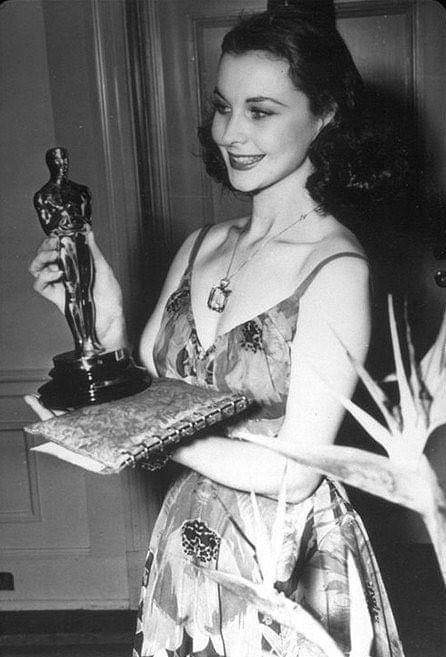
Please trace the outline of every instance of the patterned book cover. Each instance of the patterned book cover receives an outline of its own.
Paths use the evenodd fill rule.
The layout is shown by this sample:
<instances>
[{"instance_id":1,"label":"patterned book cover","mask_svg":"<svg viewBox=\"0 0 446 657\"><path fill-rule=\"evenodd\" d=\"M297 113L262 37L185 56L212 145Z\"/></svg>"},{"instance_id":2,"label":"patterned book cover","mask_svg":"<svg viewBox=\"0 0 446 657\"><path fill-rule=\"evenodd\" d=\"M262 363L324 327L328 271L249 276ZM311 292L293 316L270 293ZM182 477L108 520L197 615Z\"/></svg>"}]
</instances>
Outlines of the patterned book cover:
<instances>
[{"instance_id":1,"label":"patterned book cover","mask_svg":"<svg viewBox=\"0 0 446 657\"><path fill-rule=\"evenodd\" d=\"M177 379L155 378L150 387L136 395L112 402L84 407L50 419L27 426L24 430L29 435L47 440L58 445L61 449L54 449L50 446L38 446L35 450L49 453L91 470L105 474L120 472L124 468L150 459L155 453L168 452L170 448L181 441L192 437L211 426L246 410L254 403L243 394L233 394L191 385Z\"/></svg>"}]
</instances>

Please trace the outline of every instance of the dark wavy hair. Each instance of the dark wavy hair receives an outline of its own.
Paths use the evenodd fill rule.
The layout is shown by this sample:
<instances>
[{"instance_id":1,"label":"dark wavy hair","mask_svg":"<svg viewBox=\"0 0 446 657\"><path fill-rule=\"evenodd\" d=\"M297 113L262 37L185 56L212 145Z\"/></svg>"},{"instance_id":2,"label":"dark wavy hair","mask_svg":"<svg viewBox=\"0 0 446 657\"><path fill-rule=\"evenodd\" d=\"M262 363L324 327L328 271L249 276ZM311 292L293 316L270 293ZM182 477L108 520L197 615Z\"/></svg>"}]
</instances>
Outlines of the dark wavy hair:
<instances>
[{"instance_id":1,"label":"dark wavy hair","mask_svg":"<svg viewBox=\"0 0 446 657\"><path fill-rule=\"evenodd\" d=\"M333 3L317 2L303 2L293 7L280 7L261 13L241 17L237 25L226 34L222 43L221 54L243 54L253 50L262 51L273 57L288 61L290 77L295 87L307 95L313 115L324 116L333 111L333 118L321 131L310 146L309 157L315 169L307 181L307 189L316 203L321 204L326 212L337 213L343 209L383 201L397 193L401 188L406 172L404 149L387 121L377 122L375 109L367 94L362 80L349 51L336 28ZM223 159L211 135L212 117L210 115L199 129L199 137L207 172L226 187L231 188Z\"/></svg>"}]
</instances>

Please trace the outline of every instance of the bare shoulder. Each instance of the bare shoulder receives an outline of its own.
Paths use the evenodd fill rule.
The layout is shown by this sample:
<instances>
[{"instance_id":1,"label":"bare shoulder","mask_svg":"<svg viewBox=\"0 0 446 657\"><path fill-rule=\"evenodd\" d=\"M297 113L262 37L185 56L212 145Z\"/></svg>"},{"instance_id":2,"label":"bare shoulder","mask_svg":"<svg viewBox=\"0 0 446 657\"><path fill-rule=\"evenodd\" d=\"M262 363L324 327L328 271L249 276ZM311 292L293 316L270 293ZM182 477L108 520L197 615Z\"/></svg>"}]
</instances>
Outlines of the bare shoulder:
<instances>
[{"instance_id":1,"label":"bare shoulder","mask_svg":"<svg viewBox=\"0 0 446 657\"><path fill-rule=\"evenodd\" d=\"M201 229L197 229L190 234L188 236L181 245L177 251L171 263L166 281L168 283L170 279L177 280L179 275L183 273L187 267L194 244L200 233Z\"/></svg>"},{"instance_id":2,"label":"bare shoulder","mask_svg":"<svg viewBox=\"0 0 446 657\"><path fill-rule=\"evenodd\" d=\"M360 361L365 357L370 339L370 300L369 267L362 248L358 241L348 235L339 234L329 239L318 252L311 254L314 258L313 267L316 271L301 299L300 321L302 334L308 334L310 341L315 340L318 329L327 341L331 341L331 336L337 335L341 340ZM328 337L325 331L329 328Z\"/></svg>"},{"instance_id":3,"label":"bare shoulder","mask_svg":"<svg viewBox=\"0 0 446 657\"><path fill-rule=\"evenodd\" d=\"M205 227L204 225L188 235L177 251L171 266L174 270L178 269L183 270L186 268L195 245ZM202 237L206 245L210 244L213 249L214 243L224 239L232 225L236 225L236 220L214 224L207 227L206 235Z\"/></svg>"},{"instance_id":4,"label":"bare shoulder","mask_svg":"<svg viewBox=\"0 0 446 657\"><path fill-rule=\"evenodd\" d=\"M307 303L327 304L331 307L339 302L344 309L350 303L359 303L361 307L368 305L369 283L369 265L363 247L353 233L339 224L316 244L307 257L302 278L304 279L314 271L317 272L304 296Z\"/></svg>"},{"instance_id":5,"label":"bare shoulder","mask_svg":"<svg viewBox=\"0 0 446 657\"><path fill-rule=\"evenodd\" d=\"M359 241L353 233L335 221L333 227L319 240L313 244L311 249L308 253L301 270L301 280L305 280L314 270L318 271L317 279L323 278L335 272L339 275L344 271L346 276L355 271L362 271L366 274L368 271L368 262L363 248Z\"/></svg>"},{"instance_id":6,"label":"bare shoulder","mask_svg":"<svg viewBox=\"0 0 446 657\"><path fill-rule=\"evenodd\" d=\"M343 324L347 319L355 324L359 320L368 323L370 314L370 299L369 270L367 261L361 257L342 256L338 251L339 256L324 263L317 272L301 299L302 311L306 309L319 318L325 316L330 317L334 326L339 323Z\"/></svg>"},{"instance_id":7,"label":"bare shoulder","mask_svg":"<svg viewBox=\"0 0 446 657\"><path fill-rule=\"evenodd\" d=\"M327 232L326 236L316 245L314 252L314 257L319 258L326 258L337 254L346 253L354 253L361 256L365 256L364 250L361 244L353 232L336 222L334 229Z\"/></svg>"},{"instance_id":8,"label":"bare shoulder","mask_svg":"<svg viewBox=\"0 0 446 657\"><path fill-rule=\"evenodd\" d=\"M369 271L369 267L367 261L360 252L352 251L347 252L336 252L331 259L324 259L320 268L309 290L317 290L318 294L324 292L324 296L328 296L331 298L343 298L350 293L351 296L368 291Z\"/></svg>"}]
</instances>

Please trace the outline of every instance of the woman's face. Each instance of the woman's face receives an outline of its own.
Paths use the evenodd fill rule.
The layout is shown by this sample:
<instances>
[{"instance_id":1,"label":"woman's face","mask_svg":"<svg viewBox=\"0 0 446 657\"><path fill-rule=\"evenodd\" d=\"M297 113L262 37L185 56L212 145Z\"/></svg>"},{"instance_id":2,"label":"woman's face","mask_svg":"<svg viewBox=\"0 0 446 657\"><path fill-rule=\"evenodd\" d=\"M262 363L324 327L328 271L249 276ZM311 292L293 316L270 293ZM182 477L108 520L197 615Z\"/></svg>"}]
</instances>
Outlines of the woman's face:
<instances>
[{"instance_id":1,"label":"woman's face","mask_svg":"<svg viewBox=\"0 0 446 657\"><path fill-rule=\"evenodd\" d=\"M309 146L325 123L323 119L314 115L310 110L308 97L294 86L288 74L289 63L285 60L273 59L262 51L250 51L241 55L225 54L221 59L214 96L215 113L212 126L212 136L219 148L226 165L230 182L235 189L245 192L257 192L273 185L291 176L297 176L307 158Z\"/></svg>"}]
</instances>

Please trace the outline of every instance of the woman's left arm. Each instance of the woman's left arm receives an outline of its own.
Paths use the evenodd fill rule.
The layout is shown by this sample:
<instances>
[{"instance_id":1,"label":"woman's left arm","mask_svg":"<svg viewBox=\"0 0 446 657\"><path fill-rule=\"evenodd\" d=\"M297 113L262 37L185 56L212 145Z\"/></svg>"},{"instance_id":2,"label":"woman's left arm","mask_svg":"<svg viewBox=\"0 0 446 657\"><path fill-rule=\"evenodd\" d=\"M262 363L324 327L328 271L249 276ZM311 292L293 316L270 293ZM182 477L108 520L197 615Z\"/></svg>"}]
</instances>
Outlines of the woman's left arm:
<instances>
[{"instance_id":1,"label":"woman's left arm","mask_svg":"<svg viewBox=\"0 0 446 657\"><path fill-rule=\"evenodd\" d=\"M309 446L333 444L344 415L343 407L329 392L321 377L346 397L352 397L357 377L346 355L344 346L362 363L365 358L369 344L370 324L368 269L365 261L357 258L343 257L332 261L321 270L301 300L296 333L291 346L291 366L289 391L284 422L276 441ZM237 489L254 492L277 498L285 464L285 457L255 444L211 436L179 448L173 455L174 460L224 485ZM290 502L297 502L309 496L317 486L320 476L311 469L289 460L287 496Z\"/></svg>"}]
</instances>

